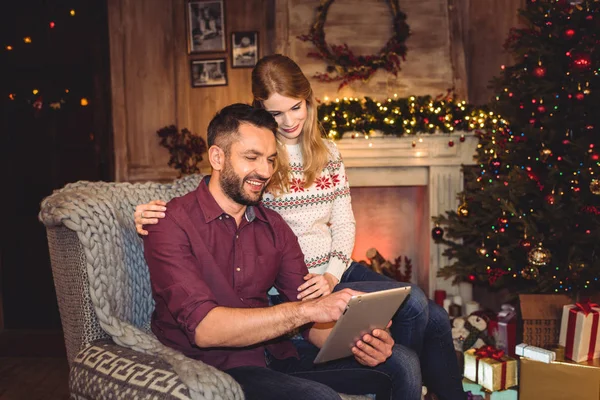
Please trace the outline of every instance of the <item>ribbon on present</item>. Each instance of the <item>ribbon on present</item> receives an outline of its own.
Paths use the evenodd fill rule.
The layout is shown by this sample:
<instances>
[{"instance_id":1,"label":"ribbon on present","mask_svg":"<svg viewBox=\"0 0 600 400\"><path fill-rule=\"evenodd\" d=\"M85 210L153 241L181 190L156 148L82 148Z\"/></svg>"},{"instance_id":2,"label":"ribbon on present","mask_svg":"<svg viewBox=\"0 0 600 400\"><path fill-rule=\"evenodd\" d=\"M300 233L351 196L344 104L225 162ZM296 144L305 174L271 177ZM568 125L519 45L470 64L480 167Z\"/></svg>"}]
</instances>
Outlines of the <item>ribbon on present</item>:
<instances>
[{"instance_id":1,"label":"ribbon on present","mask_svg":"<svg viewBox=\"0 0 600 400\"><path fill-rule=\"evenodd\" d=\"M501 362L501 390L506 389L507 363L503 358L505 354L505 352L492 346L487 345L476 350L475 354L476 358L476 376L478 381L478 370L479 360L483 358L490 358L495 360Z\"/></svg>"},{"instance_id":2,"label":"ribbon on present","mask_svg":"<svg viewBox=\"0 0 600 400\"><path fill-rule=\"evenodd\" d=\"M588 360L593 359L596 345L596 338L598 333L599 319L599 315L598 311L593 309L595 307L599 307L597 303L592 303L589 298L586 300L575 304L569 311L566 342L565 349L565 357L571 359L573 358L573 351L574 345L577 314L581 312L587 317L589 314L593 314L592 329L588 352Z\"/></svg>"}]
</instances>

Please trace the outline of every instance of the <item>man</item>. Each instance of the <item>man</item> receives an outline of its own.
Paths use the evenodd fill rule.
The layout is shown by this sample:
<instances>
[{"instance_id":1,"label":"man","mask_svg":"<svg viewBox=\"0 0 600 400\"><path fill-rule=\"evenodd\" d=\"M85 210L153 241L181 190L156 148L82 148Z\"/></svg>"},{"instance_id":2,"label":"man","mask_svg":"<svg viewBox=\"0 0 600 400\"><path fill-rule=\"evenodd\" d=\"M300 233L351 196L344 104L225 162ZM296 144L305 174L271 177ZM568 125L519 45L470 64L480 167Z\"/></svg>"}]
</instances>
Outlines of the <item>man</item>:
<instances>
[{"instance_id":1,"label":"man","mask_svg":"<svg viewBox=\"0 0 600 400\"><path fill-rule=\"evenodd\" d=\"M208 157L214 173L202 181L197 190L170 202L168 216L159 224L147 227L151 234L145 237L145 256L149 266L156 308L152 318L152 330L162 343L227 372L240 383L248 399L340 399L336 391L361 393L393 392L393 398L420 399L421 378L418 358L414 352L396 344L385 330L375 330L361 339L353 349L354 358L314 366L315 346L321 347L330 332L331 323L340 317L352 295L360 293L347 288L315 300L296 301L297 290L308 271L297 239L289 227L277 213L262 206L259 201L274 170L276 157L276 122L268 112L239 103L220 110L208 127ZM304 333L309 340L299 347L300 353L285 335L308 324L314 324ZM269 308L267 292L272 285L289 301Z\"/></svg>"}]
</instances>

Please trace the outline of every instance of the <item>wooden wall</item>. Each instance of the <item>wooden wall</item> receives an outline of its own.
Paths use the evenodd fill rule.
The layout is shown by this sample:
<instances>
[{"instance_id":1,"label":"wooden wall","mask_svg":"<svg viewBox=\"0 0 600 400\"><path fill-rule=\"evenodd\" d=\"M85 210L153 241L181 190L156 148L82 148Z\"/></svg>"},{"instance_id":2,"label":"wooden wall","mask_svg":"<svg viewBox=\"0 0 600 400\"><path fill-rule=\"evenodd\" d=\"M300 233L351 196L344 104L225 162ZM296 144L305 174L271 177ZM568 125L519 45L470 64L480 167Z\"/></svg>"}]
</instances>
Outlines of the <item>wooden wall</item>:
<instances>
[{"instance_id":1,"label":"wooden wall","mask_svg":"<svg viewBox=\"0 0 600 400\"><path fill-rule=\"evenodd\" d=\"M117 181L163 180L175 177L176 171L167 166L168 151L158 145L157 130L167 125L174 124L206 137L206 128L214 113L224 106L236 102L247 102L251 100L250 79L251 69L230 69L230 52L220 52L197 55L187 55L185 0L108 0L112 90L113 104L113 122L115 161L115 177ZM231 31L255 30L259 32L260 49L262 54L273 52L269 41L265 39L273 29L273 24L267 22L273 9L272 0L225 0L226 39L228 51ZM227 58L228 72L228 86L200 88L192 88L190 81L190 59Z\"/></svg>"},{"instance_id":2,"label":"wooden wall","mask_svg":"<svg viewBox=\"0 0 600 400\"><path fill-rule=\"evenodd\" d=\"M161 180L175 178L176 172L167 165L168 151L158 145L156 131L166 125L175 124L205 137L208 123L216 111L230 103L251 101L250 69L230 69L230 52L198 55L187 55L185 20L185 0L108 0L115 169L115 178L120 181ZM398 79L379 71L368 83L355 83L338 93L336 83L312 82L317 96L370 96L381 99L391 95L438 95L453 87L462 98L478 104L487 102L491 93L487 86L489 81L499 70L500 64L510 64L510 57L503 52L502 45L510 28L518 23L515 10L526 0L400 0L400 6L407 13L412 35L408 42L409 52ZM294 58L308 75L324 70L324 63L306 56L312 45L297 40L297 36L308 32L320 0L226 0L226 35L228 51L231 31L259 30L260 54L264 55L279 52ZM380 49L390 36L389 9L383 0L338 0L331 7L325 30L330 43L347 43L358 53L371 54ZM228 86L205 88L190 88L190 59L203 59L226 56L228 68Z\"/></svg>"},{"instance_id":3,"label":"wooden wall","mask_svg":"<svg viewBox=\"0 0 600 400\"><path fill-rule=\"evenodd\" d=\"M460 36L465 53L468 94L468 99L471 103L484 104L490 101L493 91L488 87L491 79L499 73L501 65L509 65L513 62L512 57L502 48L511 28L519 26L521 22L518 15L517 10L525 5L525 0L449 0L453 4L458 20L459 27L457 32Z\"/></svg>"}]
</instances>

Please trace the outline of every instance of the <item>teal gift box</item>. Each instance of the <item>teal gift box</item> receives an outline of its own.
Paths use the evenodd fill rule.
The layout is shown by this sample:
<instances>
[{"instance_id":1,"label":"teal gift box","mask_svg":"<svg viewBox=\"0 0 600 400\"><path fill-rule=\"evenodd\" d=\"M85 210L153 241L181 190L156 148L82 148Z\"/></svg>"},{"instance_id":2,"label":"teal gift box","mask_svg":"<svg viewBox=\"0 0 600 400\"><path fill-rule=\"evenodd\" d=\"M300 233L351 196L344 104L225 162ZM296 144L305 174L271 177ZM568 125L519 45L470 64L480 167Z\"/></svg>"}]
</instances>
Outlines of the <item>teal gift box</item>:
<instances>
[{"instance_id":1,"label":"teal gift box","mask_svg":"<svg viewBox=\"0 0 600 400\"><path fill-rule=\"evenodd\" d=\"M481 396L484 400L518 400L518 391L516 388L499 391L491 392L485 390L482 386L467 379L463 379L463 389L466 391L470 391L472 395L477 395Z\"/></svg>"}]
</instances>

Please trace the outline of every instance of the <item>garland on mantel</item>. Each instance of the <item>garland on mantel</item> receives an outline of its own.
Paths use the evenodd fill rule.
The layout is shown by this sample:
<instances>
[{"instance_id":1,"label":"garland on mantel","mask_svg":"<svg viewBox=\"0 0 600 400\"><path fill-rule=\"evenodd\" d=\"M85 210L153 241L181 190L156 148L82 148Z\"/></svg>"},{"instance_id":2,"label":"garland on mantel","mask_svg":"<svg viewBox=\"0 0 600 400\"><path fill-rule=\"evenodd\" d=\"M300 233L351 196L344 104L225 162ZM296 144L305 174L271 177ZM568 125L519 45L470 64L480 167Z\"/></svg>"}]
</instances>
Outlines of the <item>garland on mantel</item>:
<instances>
[{"instance_id":1,"label":"garland on mantel","mask_svg":"<svg viewBox=\"0 0 600 400\"><path fill-rule=\"evenodd\" d=\"M368 97L361 100L357 98L337 98L331 102L326 96L325 101L318 106L318 117L327 135L332 139L342 138L344 134L350 132L355 137L358 133L362 136L369 135L384 135L399 136L421 134L464 132L470 132L476 130L489 131L506 124L505 120L484 108L480 107L457 100L449 95L434 98L430 96L413 96L402 98L395 95L384 101L376 101Z\"/></svg>"},{"instance_id":2,"label":"garland on mantel","mask_svg":"<svg viewBox=\"0 0 600 400\"><path fill-rule=\"evenodd\" d=\"M307 56L325 60L329 65L326 73L318 73L313 76L320 81L325 82L341 81L338 90L356 80L366 81L379 69L384 69L396 76L400 69L400 62L405 60L407 48L405 43L410 34L410 29L406 22L406 15L399 8L398 0L386 0L390 8L393 20L393 36L379 52L378 54L362 56L356 56L347 44L337 45L329 45L325 38L324 26L327 18L328 11L334 0L322 0L320 5L317 9L316 21L310 30L309 34L298 36L299 40L312 42L319 52L310 52Z\"/></svg>"}]
</instances>

